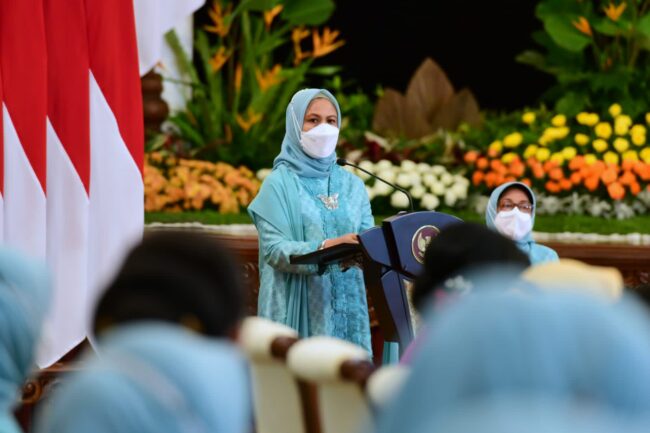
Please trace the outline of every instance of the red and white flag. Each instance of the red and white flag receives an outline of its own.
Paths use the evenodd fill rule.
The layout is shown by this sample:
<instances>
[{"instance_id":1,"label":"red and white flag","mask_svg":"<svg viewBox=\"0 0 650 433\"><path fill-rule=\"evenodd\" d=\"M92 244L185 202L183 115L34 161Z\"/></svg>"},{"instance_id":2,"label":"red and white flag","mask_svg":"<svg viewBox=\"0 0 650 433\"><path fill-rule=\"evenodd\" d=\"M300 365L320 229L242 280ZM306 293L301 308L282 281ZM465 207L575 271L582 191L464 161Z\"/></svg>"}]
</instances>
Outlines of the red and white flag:
<instances>
[{"instance_id":1,"label":"red and white flag","mask_svg":"<svg viewBox=\"0 0 650 433\"><path fill-rule=\"evenodd\" d=\"M46 252L46 51L42 0L31 0L9 1L0 1L0 66L3 90L4 180L4 203L3 242L34 257L45 258Z\"/></svg>"},{"instance_id":2,"label":"red and white flag","mask_svg":"<svg viewBox=\"0 0 650 433\"><path fill-rule=\"evenodd\" d=\"M37 363L42 366L51 365L82 341L86 335L87 313L89 215L90 167L89 80L89 55L84 0L43 0L44 7L48 63L47 182L47 261L52 274L53 293L51 306L43 331L42 340L37 357Z\"/></svg>"}]
</instances>

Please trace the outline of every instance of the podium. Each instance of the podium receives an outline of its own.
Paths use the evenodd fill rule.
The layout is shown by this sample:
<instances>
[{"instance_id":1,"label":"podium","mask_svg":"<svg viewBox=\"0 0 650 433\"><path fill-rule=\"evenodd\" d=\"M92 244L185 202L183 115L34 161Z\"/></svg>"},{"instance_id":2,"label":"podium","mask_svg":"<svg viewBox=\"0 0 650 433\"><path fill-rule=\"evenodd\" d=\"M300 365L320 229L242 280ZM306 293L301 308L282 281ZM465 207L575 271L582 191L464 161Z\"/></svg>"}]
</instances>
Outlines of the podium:
<instances>
[{"instance_id":1,"label":"podium","mask_svg":"<svg viewBox=\"0 0 650 433\"><path fill-rule=\"evenodd\" d=\"M409 304L408 291L410 286L421 271L424 263L424 253L429 242L447 226L463 221L453 216L433 211L423 211L396 215L383 221L382 225L365 231L359 235L359 244L341 244L303 255L291 257L291 264L314 264L322 267L361 256L365 286L372 299L381 331L385 341L399 342L401 351L414 339L414 333Z\"/></svg>"}]
</instances>

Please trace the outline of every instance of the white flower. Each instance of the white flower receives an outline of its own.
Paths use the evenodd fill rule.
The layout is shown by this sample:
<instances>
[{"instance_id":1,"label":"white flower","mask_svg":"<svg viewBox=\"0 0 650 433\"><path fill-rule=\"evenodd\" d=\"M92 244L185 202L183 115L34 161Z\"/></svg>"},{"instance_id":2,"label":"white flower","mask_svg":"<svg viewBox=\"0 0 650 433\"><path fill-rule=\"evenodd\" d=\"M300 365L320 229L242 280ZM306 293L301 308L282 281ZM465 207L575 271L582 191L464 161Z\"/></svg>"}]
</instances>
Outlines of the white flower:
<instances>
[{"instance_id":1,"label":"white flower","mask_svg":"<svg viewBox=\"0 0 650 433\"><path fill-rule=\"evenodd\" d=\"M401 168L403 171L408 172L415 171L417 168L417 164L414 162L410 160L403 160L401 164Z\"/></svg>"},{"instance_id":2,"label":"white flower","mask_svg":"<svg viewBox=\"0 0 650 433\"><path fill-rule=\"evenodd\" d=\"M422 175L422 183L426 186L430 186L434 183L437 182L437 178L434 174L430 173L426 173Z\"/></svg>"},{"instance_id":3,"label":"white flower","mask_svg":"<svg viewBox=\"0 0 650 433\"><path fill-rule=\"evenodd\" d=\"M358 164L358 165L362 168L368 171L373 172L374 168L374 164L370 161L366 160L362 161Z\"/></svg>"},{"instance_id":4,"label":"white flower","mask_svg":"<svg viewBox=\"0 0 650 433\"><path fill-rule=\"evenodd\" d=\"M345 157L348 161L355 162L359 161L359 159L363 156L363 152L360 150L353 150L346 154Z\"/></svg>"},{"instance_id":5,"label":"white flower","mask_svg":"<svg viewBox=\"0 0 650 433\"><path fill-rule=\"evenodd\" d=\"M382 182L378 181L377 181L373 187L374 192L374 196L386 196L390 194L393 189L393 188Z\"/></svg>"},{"instance_id":6,"label":"white flower","mask_svg":"<svg viewBox=\"0 0 650 433\"><path fill-rule=\"evenodd\" d=\"M555 196L542 196L538 198L537 203L537 207L536 212L542 215L554 215L561 211L563 208L562 204L559 198Z\"/></svg>"},{"instance_id":7,"label":"white flower","mask_svg":"<svg viewBox=\"0 0 650 433\"><path fill-rule=\"evenodd\" d=\"M454 191L450 189L445 192L444 197L444 201L447 206L452 207L455 205L458 198Z\"/></svg>"},{"instance_id":8,"label":"white flower","mask_svg":"<svg viewBox=\"0 0 650 433\"><path fill-rule=\"evenodd\" d=\"M371 176L364 172L360 170L354 169L354 173L364 181L364 182L368 180Z\"/></svg>"},{"instance_id":9,"label":"white flower","mask_svg":"<svg viewBox=\"0 0 650 433\"><path fill-rule=\"evenodd\" d=\"M412 179L410 174L408 173L400 173L397 177L395 181L396 184L401 187L406 188L412 185Z\"/></svg>"},{"instance_id":10,"label":"white flower","mask_svg":"<svg viewBox=\"0 0 650 433\"><path fill-rule=\"evenodd\" d=\"M435 175L439 176L447 172L446 168L444 166L440 165L434 165L431 170L431 172Z\"/></svg>"},{"instance_id":11,"label":"white flower","mask_svg":"<svg viewBox=\"0 0 650 433\"><path fill-rule=\"evenodd\" d=\"M464 200L467 198L468 186L461 183L455 183L451 188L451 192L452 190L460 200Z\"/></svg>"},{"instance_id":12,"label":"white flower","mask_svg":"<svg viewBox=\"0 0 650 433\"><path fill-rule=\"evenodd\" d=\"M454 182L454 178L453 177L450 173L446 172L440 176L440 180L445 186L449 186L450 185Z\"/></svg>"},{"instance_id":13,"label":"white flower","mask_svg":"<svg viewBox=\"0 0 650 433\"><path fill-rule=\"evenodd\" d=\"M367 192L369 200L371 201L375 196L375 191L373 188L366 185L365 188Z\"/></svg>"},{"instance_id":14,"label":"white flower","mask_svg":"<svg viewBox=\"0 0 650 433\"><path fill-rule=\"evenodd\" d=\"M376 173L377 176L387 181L392 183L395 181L396 175L396 170L392 168L387 168L389 169L384 169Z\"/></svg>"},{"instance_id":15,"label":"white flower","mask_svg":"<svg viewBox=\"0 0 650 433\"><path fill-rule=\"evenodd\" d=\"M420 205L424 208L428 210L433 210L439 206L440 202L440 200L434 195L429 193L425 193L422 197Z\"/></svg>"},{"instance_id":16,"label":"white flower","mask_svg":"<svg viewBox=\"0 0 650 433\"><path fill-rule=\"evenodd\" d=\"M616 202L614 205L614 213L616 217L616 218L620 220L629 218L634 216L634 212L632 208L628 205L626 203L620 202Z\"/></svg>"},{"instance_id":17,"label":"white flower","mask_svg":"<svg viewBox=\"0 0 650 433\"><path fill-rule=\"evenodd\" d=\"M457 174L453 176L453 179L454 183L464 184L465 186L469 186L470 182L467 178L461 175Z\"/></svg>"},{"instance_id":18,"label":"white flower","mask_svg":"<svg viewBox=\"0 0 650 433\"><path fill-rule=\"evenodd\" d=\"M260 169L256 174L257 178L261 181L262 181L269 175L272 170L273 169L263 168L265 169Z\"/></svg>"},{"instance_id":19,"label":"white flower","mask_svg":"<svg viewBox=\"0 0 650 433\"><path fill-rule=\"evenodd\" d=\"M431 192L437 196L441 196L445 194L445 189L446 189L443 183L438 181L437 181L431 185L430 186Z\"/></svg>"},{"instance_id":20,"label":"white flower","mask_svg":"<svg viewBox=\"0 0 650 433\"><path fill-rule=\"evenodd\" d=\"M369 131L364 132L364 136L366 139L368 141L377 143L379 146L385 149L389 149L390 147L388 141L384 138Z\"/></svg>"},{"instance_id":21,"label":"white flower","mask_svg":"<svg viewBox=\"0 0 650 433\"><path fill-rule=\"evenodd\" d=\"M485 214L489 201L489 197L481 195L473 195L470 200L473 204L471 206L477 214L481 215Z\"/></svg>"},{"instance_id":22,"label":"white flower","mask_svg":"<svg viewBox=\"0 0 650 433\"><path fill-rule=\"evenodd\" d=\"M416 199L421 199L426 192L426 189L421 185L417 185L413 187L412 187L410 191L411 195Z\"/></svg>"},{"instance_id":23,"label":"white flower","mask_svg":"<svg viewBox=\"0 0 650 433\"><path fill-rule=\"evenodd\" d=\"M393 165L390 161L383 159L376 163L375 168L378 171L390 169L394 166Z\"/></svg>"},{"instance_id":24,"label":"white flower","mask_svg":"<svg viewBox=\"0 0 650 433\"><path fill-rule=\"evenodd\" d=\"M400 191L396 191L391 195L390 200L390 204L395 208L401 209L405 209L409 207L409 202L408 198L405 194Z\"/></svg>"},{"instance_id":25,"label":"white flower","mask_svg":"<svg viewBox=\"0 0 650 433\"><path fill-rule=\"evenodd\" d=\"M430 171L431 171L431 167L429 164L422 162L418 164L417 165L417 171L421 173L426 173Z\"/></svg>"}]
</instances>

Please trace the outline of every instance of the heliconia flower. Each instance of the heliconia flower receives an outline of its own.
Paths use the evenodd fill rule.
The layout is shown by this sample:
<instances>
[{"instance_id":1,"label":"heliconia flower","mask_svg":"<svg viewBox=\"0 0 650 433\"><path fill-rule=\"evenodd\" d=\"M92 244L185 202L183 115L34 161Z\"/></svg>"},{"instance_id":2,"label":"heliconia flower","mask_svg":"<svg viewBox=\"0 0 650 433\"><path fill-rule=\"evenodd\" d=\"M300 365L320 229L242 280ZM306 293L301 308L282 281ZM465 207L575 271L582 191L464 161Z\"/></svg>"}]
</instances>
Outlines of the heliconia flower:
<instances>
[{"instance_id":1,"label":"heliconia flower","mask_svg":"<svg viewBox=\"0 0 650 433\"><path fill-rule=\"evenodd\" d=\"M215 72L219 71L227 61L231 54L231 52L226 52L226 48L224 46L220 46L215 55L211 58L209 62L212 69Z\"/></svg>"},{"instance_id":2,"label":"heliconia flower","mask_svg":"<svg viewBox=\"0 0 650 433\"><path fill-rule=\"evenodd\" d=\"M582 33L590 37L594 36L593 35L590 25L588 21L585 17L581 16L580 16L577 21L572 22L573 26L577 29Z\"/></svg>"},{"instance_id":3,"label":"heliconia flower","mask_svg":"<svg viewBox=\"0 0 650 433\"><path fill-rule=\"evenodd\" d=\"M280 4L267 11L264 11L264 19L265 25L267 30L269 30L275 17L283 10L283 6L284 5Z\"/></svg>"},{"instance_id":4,"label":"heliconia flower","mask_svg":"<svg viewBox=\"0 0 650 433\"><path fill-rule=\"evenodd\" d=\"M608 6L603 8L607 16L613 21L617 22L626 8L627 5L624 1L617 6L615 6L611 1Z\"/></svg>"},{"instance_id":5,"label":"heliconia flower","mask_svg":"<svg viewBox=\"0 0 650 433\"><path fill-rule=\"evenodd\" d=\"M301 41L310 35L310 31L303 26L293 28L291 38L293 43L294 51L294 65L298 65L305 59L312 55L310 52L303 52L301 46Z\"/></svg>"},{"instance_id":6,"label":"heliconia flower","mask_svg":"<svg viewBox=\"0 0 650 433\"><path fill-rule=\"evenodd\" d=\"M313 48L312 57L316 58L324 56L334 51L346 43L342 40L336 41L336 38L339 36L340 32L336 30L332 31L327 27L325 27L321 36L315 28L312 33Z\"/></svg>"},{"instance_id":7,"label":"heliconia flower","mask_svg":"<svg viewBox=\"0 0 650 433\"><path fill-rule=\"evenodd\" d=\"M238 92L241 88L242 81L243 75L242 65L241 63L237 63L235 70L234 83L235 88Z\"/></svg>"},{"instance_id":8,"label":"heliconia flower","mask_svg":"<svg viewBox=\"0 0 650 433\"><path fill-rule=\"evenodd\" d=\"M236 116L236 122L244 132L248 132L253 126L261 121L263 117L262 113L257 113L249 106L245 117L238 113Z\"/></svg>"},{"instance_id":9,"label":"heliconia flower","mask_svg":"<svg viewBox=\"0 0 650 433\"><path fill-rule=\"evenodd\" d=\"M276 64L273 68L263 72L256 68L256 77L258 85L261 91L264 92L274 85L279 84L282 80L280 76L281 70L282 69L280 64Z\"/></svg>"},{"instance_id":10,"label":"heliconia flower","mask_svg":"<svg viewBox=\"0 0 650 433\"><path fill-rule=\"evenodd\" d=\"M229 16L232 10L232 3L228 5L224 10L222 7L220 1L216 0L213 3L212 8L210 8L208 12L213 24L203 27L209 32L214 33L224 38L228 34L230 29L230 25L226 23Z\"/></svg>"}]
</instances>

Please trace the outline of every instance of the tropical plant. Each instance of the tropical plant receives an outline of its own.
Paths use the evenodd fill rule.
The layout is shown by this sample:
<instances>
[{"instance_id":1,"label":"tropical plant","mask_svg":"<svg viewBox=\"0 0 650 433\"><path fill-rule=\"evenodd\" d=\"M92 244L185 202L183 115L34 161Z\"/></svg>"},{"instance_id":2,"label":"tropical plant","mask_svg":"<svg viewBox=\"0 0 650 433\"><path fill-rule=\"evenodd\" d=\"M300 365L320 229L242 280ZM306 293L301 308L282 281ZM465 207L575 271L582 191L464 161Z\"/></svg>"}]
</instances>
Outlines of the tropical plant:
<instances>
[{"instance_id":1,"label":"tropical plant","mask_svg":"<svg viewBox=\"0 0 650 433\"><path fill-rule=\"evenodd\" d=\"M167 41L175 53L180 68L189 78L188 84L192 89L192 96L185 110L169 117L177 136L184 142L190 156L217 161L225 161L235 165L243 164L255 168L269 165L279 149L285 126L285 109L291 97L303 84L308 74L330 75L338 70L334 67L314 67L314 61L329 54L345 43L339 39L339 31L306 27L322 25L334 10L333 0L214 0L209 11L211 24L196 30L194 49L197 55L194 64L183 50L175 33L167 33Z\"/></svg>"},{"instance_id":2,"label":"tropical plant","mask_svg":"<svg viewBox=\"0 0 650 433\"><path fill-rule=\"evenodd\" d=\"M532 50L523 52L517 57L518 61L531 65L555 77L558 83L545 94L546 101L555 103L556 110L572 116L583 110L602 111L613 101L618 101L630 115L635 116L650 107L650 18L650 0L599 0L593 1L575 0L541 0L536 9L536 15L543 22L544 30L533 34L533 39L543 48L542 52Z\"/></svg>"}]
</instances>

